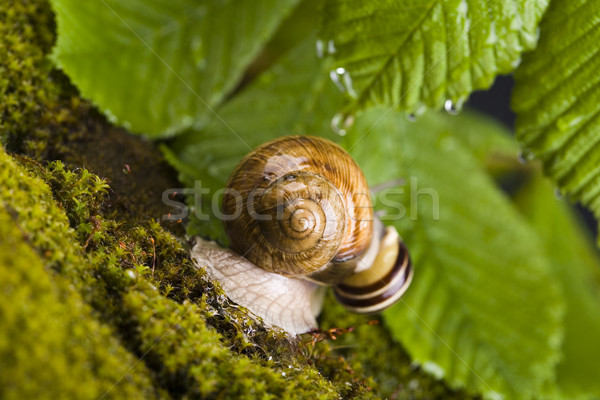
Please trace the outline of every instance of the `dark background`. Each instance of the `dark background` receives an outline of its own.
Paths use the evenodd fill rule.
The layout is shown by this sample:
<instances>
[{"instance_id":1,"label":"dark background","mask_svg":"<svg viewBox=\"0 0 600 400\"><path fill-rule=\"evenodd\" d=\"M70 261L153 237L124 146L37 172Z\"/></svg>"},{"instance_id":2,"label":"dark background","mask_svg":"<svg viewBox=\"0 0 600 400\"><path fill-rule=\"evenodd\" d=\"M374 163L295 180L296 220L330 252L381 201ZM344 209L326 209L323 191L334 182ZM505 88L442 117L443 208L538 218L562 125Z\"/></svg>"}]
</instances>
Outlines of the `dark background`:
<instances>
[{"instance_id":1,"label":"dark background","mask_svg":"<svg viewBox=\"0 0 600 400\"><path fill-rule=\"evenodd\" d=\"M512 76L503 75L497 77L492 87L486 91L474 91L467 102L468 107L479 111L493 117L504 124L514 132L515 115L510 108L510 98L514 83Z\"/></svg>"}]
</instances>

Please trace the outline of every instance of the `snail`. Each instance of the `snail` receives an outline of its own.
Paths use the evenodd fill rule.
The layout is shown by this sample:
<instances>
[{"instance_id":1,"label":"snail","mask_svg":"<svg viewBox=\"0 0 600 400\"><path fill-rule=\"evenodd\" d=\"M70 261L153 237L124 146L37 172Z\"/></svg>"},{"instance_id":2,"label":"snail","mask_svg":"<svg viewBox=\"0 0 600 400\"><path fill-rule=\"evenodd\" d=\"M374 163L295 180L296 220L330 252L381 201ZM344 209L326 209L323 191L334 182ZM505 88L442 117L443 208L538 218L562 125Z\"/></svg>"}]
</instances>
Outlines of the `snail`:
<instances>
[{"instance_id":1,"label":"snail","mask_svg":"<svg viewBox=\"0 0 600 400\"><path fill-rule=\"evenodd\" d=\"M199 268L205 268L210 276L221 283L229 298L262 318L267 324L278 326L291 333L303 333L315 328L323 299L323 287L333 286L336 299L349 310L361 313L376 313L395 303L410 285L413 272L408 250L394 227L385 227L373 213L370 194L365 177L356 163L344 149L329 140L310 136L289 136L276 139L257 147L236 166L227 183L227 189L223 199L224 227L230 242L230 249L222 249L215 243L196 237L191 256Z\"/></svg>"}]
</instances>

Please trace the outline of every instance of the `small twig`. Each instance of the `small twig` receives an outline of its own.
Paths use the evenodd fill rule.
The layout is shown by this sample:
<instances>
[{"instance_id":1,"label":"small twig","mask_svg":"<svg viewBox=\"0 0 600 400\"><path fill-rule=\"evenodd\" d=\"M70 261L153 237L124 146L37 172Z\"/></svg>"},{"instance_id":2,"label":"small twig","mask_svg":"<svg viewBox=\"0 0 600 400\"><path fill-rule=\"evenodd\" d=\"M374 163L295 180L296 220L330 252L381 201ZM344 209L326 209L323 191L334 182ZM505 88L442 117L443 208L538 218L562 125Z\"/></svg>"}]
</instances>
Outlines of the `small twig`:
<instances>
[{"instance_id":1,"label":"small twig","mask_svg":"<svg viewBox=\"0 0 600 400\"><path fill-rule=\"evenodd\" d=\"M94 217L96 216L91 216L90 220L94 225L94 226L91 233L88 237L83 247L84 250L86 250L91 240L97 231L101 228L101 224L99 220Z\"/></svg>"}]
</instances>

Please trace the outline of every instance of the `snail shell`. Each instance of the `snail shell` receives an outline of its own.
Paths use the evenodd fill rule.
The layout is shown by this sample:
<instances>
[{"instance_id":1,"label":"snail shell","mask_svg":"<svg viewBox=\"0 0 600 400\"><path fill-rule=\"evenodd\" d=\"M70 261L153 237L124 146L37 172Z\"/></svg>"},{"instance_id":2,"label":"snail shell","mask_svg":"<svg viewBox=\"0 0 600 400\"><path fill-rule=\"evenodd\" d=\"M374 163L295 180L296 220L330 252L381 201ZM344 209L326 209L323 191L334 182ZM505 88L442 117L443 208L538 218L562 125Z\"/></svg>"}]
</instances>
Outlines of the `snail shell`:
<instances>
[{"instance_id":1,"label":"snail shell","mask_svg":"<svg viewBox=\"0 0 600 400\"><path fill-rule=\"evenodd\" d=\"M385 227L373 213L370 194L365 177L359 167L341 147L321 137L291 136L277 139L256 148L239 163L229 179L223 201L226 232L230 241L231 250L221 249L213 243L197 238L191 255L198 267L205 268L213 279L220 281L231 300L247 308L268 324L281 327L291 333L302 333L316 327L316 319L321 307L323 296L322 285L332 285L339 302L352 311L364 313L379 312L396 302L410 285L413 273L409 253L394 227Z\"/></svg>"},{"instance_id":2,"label":"snail shell","mask_svg":"<svg viewBox=\"0 0 600 400\"><path fill-rule=\"evenodd\" d=\"M235 215L239 213L239 217L225 221L225 228L232 249L263 269L292 277L299 277L327 284L339 282L354 269L356 261L369 247L373 231L373 214L370 195L366 179L357 164L340 146L322 138L301 136L292 136L274 140L255 149L238 164L227 183L227 192L223 200L223 211L225 215Z\"/></svg>"}]
</instances>

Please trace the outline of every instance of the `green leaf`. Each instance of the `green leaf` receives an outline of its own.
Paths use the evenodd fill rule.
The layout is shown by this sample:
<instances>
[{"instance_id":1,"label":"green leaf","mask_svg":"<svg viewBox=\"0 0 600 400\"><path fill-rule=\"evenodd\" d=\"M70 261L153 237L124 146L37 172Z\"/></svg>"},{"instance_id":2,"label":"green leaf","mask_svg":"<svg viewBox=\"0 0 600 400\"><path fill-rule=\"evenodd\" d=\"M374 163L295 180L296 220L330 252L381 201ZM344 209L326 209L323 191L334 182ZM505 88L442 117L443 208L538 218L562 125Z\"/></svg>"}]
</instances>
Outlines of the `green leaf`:
<instances>
[{"instance_id":1,"label":"green leaf","mask_svg":"<svg viewBox=\"0 0 600 400\"><path fill-rule=\"evenodd\" d=\"M209 220L202 220L196 212L192 213L188 226L188 233L209 236L223 243L227 242L221 223L215 216L215 209L220 206L219 202L212 204L213 194L224 187L228 177L237 163L256 146L280 136L296 134L326 136L335 140L329 121L343 100L328 77L328 62L320 62L314 52L314 36L310 37L287 54L241 93L235 97L219 110L220 119L214 119L202 130L190 131L178 137L168 147L163 147L166 157L180 172L180 180L192 189L198 183L211 191L203 199L201 208L202 214L208 216Z\"/></svg>"},{"instance_id":2,"label":"green leaf","mask_svg":"<svg viewBox=\"0 0 600 400\"><path fill-rule=\"evenodd\" d=\"M491 396L502 395L506 398L531 398L548 381L554 379L554 367L558 360L562 334L563 301L557 283L551 274L541 244L536 235L482 169L481 163L464 146L464 137L451 131L471 125L470 116L460 116L461 123L444 124L452 117L427 113L413 125L397 112L381 118L385 111L377 108L363 114L349 133L345 144L362 168L371 185L403 177L407 183L402 187L380 193L376 206L387 213L381 220L397 227L411 251L415 274L412 285L401 302L383 314L387 324L415 361L434 374L441 375L450 385Z\"/></svg>"},{"instance_id":3,"label":"green leaf","mask_svg":"<svg viewBox=\"0 0 600 400\"><path fill-rule=\"evenodd\" d=\"M410 111L419 110L423 104L438 109L449 99L457 108L472 91L489 87L497 74L510 73L518 63L522 52L532 48L536 42L536 29L548 0L489 1L483 0L404 1L382 0L363 2L352 0L329 0L326 4L321 35L323 42L321 48L331 50L336 60L332 75L345 84L345 90L355 99L350 109L365 107L372 104L382 104Z\"/></svg>"},{"instance_id":4,"label":"green leaf","mask_svg":"<svg viewBox=\"0 0 600 400\"><path fill-rule=\"evenodd\" d=\"M596 17L600 11L600 1L571 1L555 0L551 5L541 24L540 42L536 50L524 57L523 62L516 72L512 105L517 115L516 129L518 138L525 152L542 160L546 174L551 177L561 190L569 194L572 199L580 201L600 217L600 98L600 48L597 44L600 37L600 20Z\"/></svg>"},{"instance_id":5,"label":"green leaf","mask_svg":"<svg viewBox=\"0 0 600 400\"><path fill-rule=\"evenodd\" d=\"M512 135L504 126L498 123L491 118L470 110L466 110L456 117L450 117L440 116L436 114L428 114L417 123L417 127L424 123L431 125L429 129L439 132L446 132L450 134L464 146L476 158L481 161L483 166L488 166L498 161L497 158L509 158L512 165L516 162L519 148Z\"/></svg>"},{"instance_id":6,"label":"green leaf","mask_svg":"<svg viewBox=\"0 0 600 400\"><path fill-rule=\"evenodd\" d=\"M57 16L58 40L52 57L77 86L84 96L90 98L101 110L115 121L135 132L153 136L170 135L182 129L201 123L205 117L214 114L213 107L217 106L239 81L245 69L298 0L224 1L212 0L199 3L192 0L103 0L97 1L51 0Z\"/></svg>"},{"instance_id":7,"label":"green leaf","mask_svg":"<svg viewBox=\"0 0 600 400\"><path fill-rule=\"evenodd\" d=\"M567 312L565 316L565 338L562 348L563 356L557 367L556 385L549 385L547 397L571 399L580 398L600 398L600 381L598 377L598 362L600 354L600 288L598 284L600 271L600 259L597 251L564 201L557 200L549 183L538 176L521 190L517 197L517 202L522 212L529 220L543 241L554 274L561 282L567 305Z\"/></svg>"}]
</instances>

